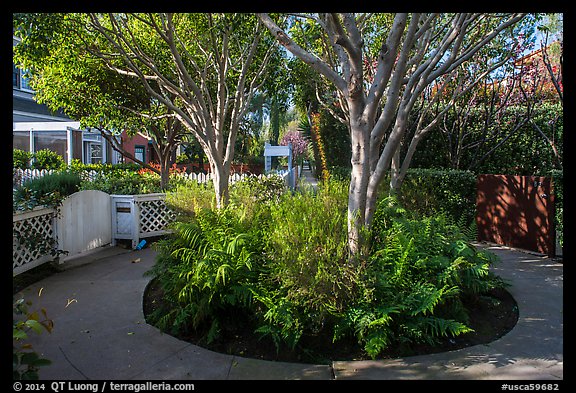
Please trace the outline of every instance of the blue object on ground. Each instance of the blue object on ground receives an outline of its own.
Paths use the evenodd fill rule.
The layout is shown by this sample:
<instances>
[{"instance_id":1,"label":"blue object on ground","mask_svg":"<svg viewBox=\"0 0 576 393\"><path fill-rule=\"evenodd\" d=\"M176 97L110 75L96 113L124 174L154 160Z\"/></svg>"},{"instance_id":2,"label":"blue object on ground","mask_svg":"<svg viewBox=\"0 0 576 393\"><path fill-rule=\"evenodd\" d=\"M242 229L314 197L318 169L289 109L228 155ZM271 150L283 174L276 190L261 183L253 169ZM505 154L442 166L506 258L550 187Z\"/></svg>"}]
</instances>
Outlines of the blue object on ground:
<instances>
[{"instance_id":1,"label":"blue object on ground","mask_svg":"<svg viewBox=\"0 0 576 393\"><path fill-rule=\"evenodd\" d=\"M146 240L142 240L136 247L135 249L137 250L141 250L146 244Z\"/></svg>"}]
</instances>

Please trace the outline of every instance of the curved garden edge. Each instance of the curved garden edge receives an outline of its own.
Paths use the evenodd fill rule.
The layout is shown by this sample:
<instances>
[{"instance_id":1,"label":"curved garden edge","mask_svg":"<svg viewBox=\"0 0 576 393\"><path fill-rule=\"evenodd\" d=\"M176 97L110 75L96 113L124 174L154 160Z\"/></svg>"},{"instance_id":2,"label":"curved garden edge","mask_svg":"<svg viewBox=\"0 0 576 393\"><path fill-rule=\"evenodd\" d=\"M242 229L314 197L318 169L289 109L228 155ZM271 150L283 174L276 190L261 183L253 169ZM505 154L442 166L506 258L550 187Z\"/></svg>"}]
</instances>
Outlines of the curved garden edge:
<instances>
[{"instance_id":1,"label":"curved garden edge","mask_svg":"<svg viewBox=\"0 0 576 393\"><path fill-rule=\"evenodd\" d=\"M219 354L179 340L160 331L144 321L143 306L144 293L151 278L141 276L154 264L155 254L149 248L133 253L114 247L67 267L66 271L32 285L29 293L35 293L41 287L45 287L42 296L34 301L35 307L46 307L58 327L51 335L39 335L33 346L53 361L53 365L40 370L40 378L54 380L80 378L79 369L90 379L197 379L237 380L242 379L381 379L469 379L559 380L563 378L563 336L562 265L548 259L512 251L499 247L496 251L502 256L503 262L495 267L500 276L510 279L512 286L509 290L519 305L520 318L516 326L503 337L488 345L477 345L459 350L399 359L368 361L336 361L326 366L267 361L238 356ZM66 303L66 293L61 291L64 287L82 297L85 308L75 303L63 313L53 314L54 304ZM86 309L102 307L117 318L103 318L100 313L86 313ZM83 332L88 326L91 331L104 322L109 326L101 334L89 335ZM128 295L121 302L117 301L119 287ZM120 343L116 350L110 351L110 342ZM93 285L86 286L86 280L94 281Z\"/></svg>"},{"instance_id":2,"label":"curved garden edge","mask_svg":"<svg viewBox=\"0 0 576 393\"><path fill-rule=\"evenodd\" d=\"M181 335L172 336L178 339L218 353L262 360L293 363L320 364L329 364L338 361L386 360L454 351L475 346L488 344L501 338L507 334L516 326L519 316L517 302L507 289L498 289L483 298L480 303L469 306L470 316L469 327L473 328L474 332L455 337L447 337L438 344L434 346L422 344L408 351L388 351L376 359L372 359L364 353L358 345L351 340L340 341L336 344L332 344L329 337L313 337L303 338L303 345L305 350L314 351L314 355L306 354L304 350L297 351L290 351L287 347L278 352L271 340L262 339L251 330L247 328L242 331L232 331L225 335L226 338L216 343L207 344L201 341L197 335L191 334L187 336ZM143 294L143 311L146 322L150 324L148 317L155 304L162 301L162 290L155 286L156 282L153 277L147 284Z\"/></svg>"}]
</instances>

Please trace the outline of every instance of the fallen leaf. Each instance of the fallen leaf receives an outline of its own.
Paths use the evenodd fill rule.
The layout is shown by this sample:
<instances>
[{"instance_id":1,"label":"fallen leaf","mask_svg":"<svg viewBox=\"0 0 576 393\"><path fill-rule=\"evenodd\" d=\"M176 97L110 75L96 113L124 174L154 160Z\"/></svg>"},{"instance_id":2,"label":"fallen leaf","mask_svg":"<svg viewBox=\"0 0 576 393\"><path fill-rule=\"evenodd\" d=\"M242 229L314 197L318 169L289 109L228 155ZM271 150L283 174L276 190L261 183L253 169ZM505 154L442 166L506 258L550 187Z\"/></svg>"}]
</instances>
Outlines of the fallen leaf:
<instances>
[{"instance_id":1,"label":"fallen leaf","mask_svg":"<svg viewBox=\"0 0 576 393\"><path fill-rule=\"evenodd\" d=\"M132 259L132 263L139 263L141 260L141 258L137 258L133 260Z\"/></svg>"},{"instance_id":2,"label":"fallen leaf","mask_svg":"<svg viewBox=\"0 0 576 393\"><path fill-rule=\"evenodd\" d=\"M77 302L77 300L75 299L68 299L67 301L67 305L64 307L66 308L72 303Z\"/></svg>"}]
</instances>

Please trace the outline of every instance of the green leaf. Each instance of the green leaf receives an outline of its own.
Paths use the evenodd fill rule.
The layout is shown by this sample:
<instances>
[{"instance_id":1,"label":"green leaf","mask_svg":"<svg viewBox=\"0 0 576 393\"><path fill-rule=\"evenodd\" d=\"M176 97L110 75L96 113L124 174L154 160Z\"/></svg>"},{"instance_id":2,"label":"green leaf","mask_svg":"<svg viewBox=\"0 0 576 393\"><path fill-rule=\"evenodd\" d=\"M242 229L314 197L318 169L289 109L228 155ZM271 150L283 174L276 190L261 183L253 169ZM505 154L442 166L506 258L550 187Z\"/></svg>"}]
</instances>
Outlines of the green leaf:
<instances>
[{"instance_id":1,"label":"green leaf","mask_svg":"<svg viewBox=\"0 0 576 393\"><path fill-rule=\"evenodd\" d=\"M21 364L24 364L33 365L39 358L38 354L34 352L28 352L23 354L20 360Z\"/></svg>"},{"instance_id":2,"label":"green leaf","mask_svg":"<svg viewBox=\"0 0 576 393\"><path fill-rule=\"evenodd\" d=\"M20 340L27 339L28 337L28 335L23 330L19 329L13 329L13 339L16 340Z\"/></svg>"},{"instance_id":3,"label":"green leaf","mask_svg":"<svg viewBox=\"0 0 576 393\"><path fill-rule=\"evenodd\" d=\"M36 367L41 367L48 366L52 364L52 361L48 359L41 358L41 359L36 360L33 365Z\"/></svg>"},{"instance_id":4,"label":"green leaf","mask_svg":"<svg viewBox=\"0 0 576 393\"><path fill-rule=\"evenodd\" d=\"M30 319L25 322L25 325L29 327L39 334L42 332L43 328L42 324L38 322L39 321L32 319Z\"/></svg>"}]
</instances>

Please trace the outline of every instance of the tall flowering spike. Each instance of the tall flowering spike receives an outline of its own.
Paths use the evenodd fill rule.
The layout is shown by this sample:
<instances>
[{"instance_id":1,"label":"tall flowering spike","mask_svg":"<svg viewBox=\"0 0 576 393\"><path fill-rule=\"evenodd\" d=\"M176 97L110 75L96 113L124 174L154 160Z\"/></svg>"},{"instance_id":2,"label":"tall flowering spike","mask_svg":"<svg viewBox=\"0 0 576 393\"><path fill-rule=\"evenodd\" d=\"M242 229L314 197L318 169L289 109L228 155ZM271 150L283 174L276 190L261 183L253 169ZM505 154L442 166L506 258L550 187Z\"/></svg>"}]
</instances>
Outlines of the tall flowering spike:
<instances>
[{"instance_id":1,"label":"tall flowering spike","mask_svg":"<svg viewBox=\"0 0 576 393\"><path fill-rule=\"evenodd\" d=\"M323 180L326 181L329 179L330 175L327 165L327 161L324 148L324 145L319 132L320 124L320 113L313 113L310 115L312 124L311 125L311 133L316 143L320 157L319 156L322 171L321 174Z\"/></svg>"}]
</instances>

